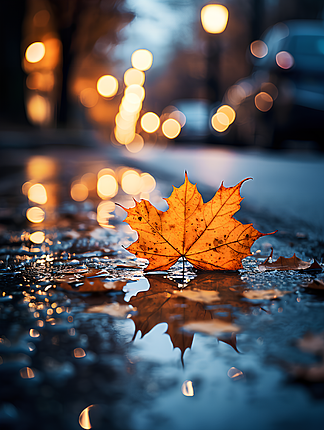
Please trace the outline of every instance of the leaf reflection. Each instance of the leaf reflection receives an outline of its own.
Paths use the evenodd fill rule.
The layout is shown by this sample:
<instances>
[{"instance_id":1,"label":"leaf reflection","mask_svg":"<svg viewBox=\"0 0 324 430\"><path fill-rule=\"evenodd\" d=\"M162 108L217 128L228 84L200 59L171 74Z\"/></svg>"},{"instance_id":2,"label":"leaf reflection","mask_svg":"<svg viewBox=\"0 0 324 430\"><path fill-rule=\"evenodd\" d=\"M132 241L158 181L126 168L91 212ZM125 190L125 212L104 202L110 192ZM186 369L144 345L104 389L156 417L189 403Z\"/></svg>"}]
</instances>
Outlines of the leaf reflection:
<instances>
[{"instance_id":1,"label":"leaf reflection","mask_svg":"<svg viewBox=\"0 0 324 430\"><path fill-rule=\"evenodd\" d=\"M137 313L131 317L135 324L135 336L140 330L143 337L158 324L164 322L168 323L168 333L174 348L178 347L181 351L182 358L186 349L191 347L196 329L189 332L183 330L183 326L199 322L218 322L224 327L231 327L234 320L233 310L240 307L243 312L250 312L251 308L260 305L244 300L243 293L246 289L246 285L238 273L230 272L208 272L199 274L195 279L190 281L184 289L179 289L177 283L163 275L146 275L150 286L149 291L142 291L131 298L129 303L137 309ZM222 332L218 340L227 343L237 351L236 344L235 330L219 330L217 335Z\"/></svg>"}]
</instances>

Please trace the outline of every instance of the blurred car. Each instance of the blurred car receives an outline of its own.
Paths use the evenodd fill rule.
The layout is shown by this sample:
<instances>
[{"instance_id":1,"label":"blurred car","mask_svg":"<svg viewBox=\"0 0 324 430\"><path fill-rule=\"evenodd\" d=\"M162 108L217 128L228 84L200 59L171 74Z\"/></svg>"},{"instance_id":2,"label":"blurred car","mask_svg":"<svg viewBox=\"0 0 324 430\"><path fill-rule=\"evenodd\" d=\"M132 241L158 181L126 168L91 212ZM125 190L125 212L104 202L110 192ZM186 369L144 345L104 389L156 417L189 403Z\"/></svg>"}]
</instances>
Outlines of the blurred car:
<instances>
[{"instance_id":1,"label":"blurred car","mask_svg":"<svg viewBox=\"0 0 324 430\"><path fill-rule=\"evenodd\" d=\"M316 141L324 148L324 26L322 21L293 20L277 24L266 31L259 41L252 42L249 54L254 64L252 76L241 80L228 89L225 98L237 110L236 130L238 139L250 143L252 139L259 145L279 147L283 141L294 140Z\"/></svg>"}]
</instances>

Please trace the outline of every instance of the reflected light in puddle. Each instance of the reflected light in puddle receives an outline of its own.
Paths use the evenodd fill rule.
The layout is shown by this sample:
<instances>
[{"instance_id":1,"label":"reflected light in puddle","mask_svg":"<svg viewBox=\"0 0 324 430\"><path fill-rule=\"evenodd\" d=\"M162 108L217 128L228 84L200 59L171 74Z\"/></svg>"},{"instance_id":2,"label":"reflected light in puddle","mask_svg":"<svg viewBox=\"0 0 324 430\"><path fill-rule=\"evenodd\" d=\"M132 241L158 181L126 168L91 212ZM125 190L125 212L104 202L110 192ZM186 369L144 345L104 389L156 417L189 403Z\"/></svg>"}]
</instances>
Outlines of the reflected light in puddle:
<instances>
[{"instance_id":1,"label":"reflected light in puddle","mask_svg":"<svg viewBox=\"0 0 324 430\"><path fill-rule=\"evenodd\" d=\"M35 329L30 329L29 331L29 335L34 338L38 338L40 335L40 333Z\"/></svg>"},{"instance_id":2,"label":"reflected light in puddle","mask_svg":"<svg viewBox=\"0 0 324 430\"><path fill-rule=\"evenodd\" d=\"M24 379L31 379L35 377L34 371L29 367L25 367L20 370L20 376Z\"/></svg>"},{"instance_id":3,"label":"reflected light in puddle","mask_svg":"<svg viewBox=\"0 0 324 430\"><path fill-rule=\"evenodd\" d=\"M259 111L266 112L268 111L272 108L273 104L273 99L268 93L264 92L259 92L255 97L255 105Z\"/></svg>"},{"instance_id":4,"label":"reflected light in puddle","mask_svg":"<svg viewBox=\"0 0 324 430\"><path fill-rule=\"evenodd\" d=\"M224 132L229 126L229 119L225 113L221 112L218 112L212 116L211 122L212 126L216 131L220 132Z\"/></svg>"},{"instance_id":5,"label":"reflected light in puddle","mask_svg":"<svg viewBox=\"0 0 324 430\"><path fill-rule=\"evenodd\" d=\"M201 11L201 22L203 27L206 32L214 34L222 33L225 29L227 25L228 19L228 11L226 7L222 5L216 4L210 4L203 7Z\"/></svg>"},{"instance_id":6,"label":"reflected light in puddle","mask_svg":"<svg viewBox=\"0 0 324 430\"><path fill-rule=\"evenodd\" d=\"M25 55L26 60L30 63L36 63L42 60L45 55L45 47L44 43L40 42L35 42L28 46L26 50Z\"/></svg>"},{"instance_id":7,"label":"reflected light in puddle","mask_svg":"<svg viewBox=\"0 0 324 430\"><path fill-rule=\"evenodd\" d=\"M264 58L268 53L268 47L265 42L264 42L261 40L255 40L257 41L253 41L250 45L250 50L253 56L254 56L257 58Z\"/></svg>"},{"instance_id":8,"label":"reflected light in puddle","mask_svg":"<svg viewBox=\"0 0 324 430\"><path fill-rule=\"evenodd\" d=\"M80 202L86 200L88 196L88 188L84 184L74 181L71 186L71 191L70 191L72 199Z\"/></svg>"},{"instance_id":9,"label":"reflected light in puddle","mask_svg":"<svg viewBox=\"0 0 324 430\"><path fill-rule=\"evenodd\" d=\"M98 94L96 90L92 88L86 88L81 91L79 96L81 104L84 106L88 108L92 108L93 107L97 104L98 100Z\"/></svg>"},{"instance_id":10,"label":"reflected light in puddle","mask_svg":"<svg viewBox=\"0 0 324 430\"><path fill-rule=\"evenodd\" d=\"M73 354L75 358L84 358L86 356L86 352L81 348L76 348L73 350Z\"/></svg>"},{"instance_id":11,"label":"reflected light in puddle","mask_svg":"<svg viewBox=\"0 0 324 430\"><path fill-rule=\"evenodd\" d=\"M45 233L41 231L35 231L37 232L33 232L29 237L29 240L34 243L36 244L40 244L44 242L45 238Z\"/></svg>"},{"instance_id":12,"label":"reflected light in puddle","mask_svg":"<svg viewBox=\"0 0 324 430\"><path fill-rule=\"evenodd\" d=\"M145 80L145 75L143 71L133 68L131 68L127 70L124 75L124 82L126 86L128 86L136 84L141 86L144 84Z\"/></svg>"},{"instance_id":13,"label":"reflected light in puddle","mask_svg":"<svg viewBox=\"0 0 324 430\"><path fill-rule=\"evenodd\" d=\"M90 409L94 407L94 405L90 405L81 412L79 416L79 423L82 428L88 430L92 428L90 421L89 413Z\"/></svg>"},{"instance_id":14,"label":"reflected light in puddle","mask_svg":"<svg viewBox=\"0 0 324 430\"><path fill-rule=\"evenodd\" d=\"M188 380L186 380L182 385L181 391L184 396L190 397L194 396L194 389L192 381Z\"/></svg>"},{"instance_id":15,"label":"reflected light in puddle","mask_svg":"<svg viewBox=\"0 0 324 430\"><path fill-rule=\"evenodd\" d=\"M45 204L47 201L47 193L45 188L42 184L38 183L31 186L28 191L28 199L36 203L41 204Z\"/></svg>"},{"instance_id":16,"label":"reflected light in puddle","mask_svg":"<svg viewBox=\"0 0 324 430\"><path fill-rule=\"evenodd\" d=\"M100 226L104 228L114 228L114 226L110 225L109 224L109 219L114 217L114 215L110 213L115 210L115 203L110 201L100 202L97 208L97 221Z\"/></svg>"},{"instance_id":17,"label":"reflected light in puddle","mask_svg":"<svg viewBox=\"0 0 324 430\"><path fill-rule=\"evenodd\" d=\"M227 375L228 377L232 379L240 379L244 377L244 375L242 371L234 367L232 367L228 370Z\"/></svg>"},{"instance_id":18,"label":"reflected light in puddle","mask_svg":"<svg viewBox=\"0 0 324 430\"><path fill-rule=\"evenodd\" d=\"M98 93L104 97L112 97L117 93L118 89L118 82L116 78L114 76L110 75L104 75L99 78L97 82L97 89Z\"/></svg>"},{"instance_id":19,"label":"reflected light in puddle","mask_svg":"<svg viewBox=\"0 0 324 430\"><path fill-rule=\"evenodd\" d=\"M176 119L170 118L163 122L162 127L162 131L165 137L169 138L167 139L172 139L176 138L179 134L181 130L181 126L179 122Z\"/></svg>"},{"instance_id":20,"label":"reflected light in puddle","mask_svg":"<svg viewBox=\"0 0 324 430\"><path fill-rule=\"evenodd\" d=\"M294 59L292 55L288 52L286 51L282 51L276 54L276 62L279 67L286 70L291 68L294 64Z\"/></svg>"},{"instance_id":21,"label":"reflected light in puddle","mask_svg":"<svg viewBox=\"0 0 324 430\"><path fill-rule=\"evenodd\" d=\"M41 223L45 218L45 213L41 208L37 207L32 207L28 209L26 213L26 216L29 221L33 223Z\"/></svg>"},{"instance_id":22,"label":"reflected light in puddle","mask_svg":"<svg viewBox=\"0 0 324 430\"><path fill-rule=\"evenodd\" d=\"M141 191L141 178L137 171L132 170L128 170L122 175L121 184L121 186L123 190L126 194L135 195L139 194Z\"/></svg>"},{"instance_id":23,"label":"reflected light in puddle","mask_svg":"<svg viewBox=\"0 0 324 430\"><path fill-rule=\"evenodd\" d=\"M109 174L104 174L98 178L97 187L97 193L100 198L105 199L112 197L116 195L118 191L118 184L115 177L113 175Z\"/></svg>"},{"instance_id":24,"label":"reflected light in puddle","mask_svg":"<svg viewBox=\"0 0 324 430\"><path fill-rule=\"evenodd\" d=\"M154 190L156 186L156 182L153 176L148 173L143 173L139 176L141 176L141 192L146 193L150 193Z\"/></svg>"},{"instance_id":25,"label":"reflected light in puddle","mask_svg":"<svg viewBox=\"0 0 324 430\"><path fill-rule=\"evenodd\" d=\"M144 131L148 133L153 133L159 128L160 124L160 120L158 115L153 112L147 112L142 116L141 121L141 126Z\"/></svg>"},{"instance_id":26,"label":"reflected light in puddle","mask_svg":"<svg viewBox=\"0 0 324 430\"><path fill-rule=\"evenodd\" d=\"M141 49L134 51L131 57L131 61L133 68L137 69L141 71L145 71L149 69L152 65L153 61L153 56L151 52L145 49Z\"/></svg>"},{"instance_id":27,"label":"reflected light in puddle","mask_svg":"<svg viewBox=\"0 0 324 430\"><path fill-rule=\"evenodd\" d=\"M137 153L141 151L144 146L144 140L142 136L138 134L135 134L135 138L130 143L126 145L126 149L130 152L133 153Z\"/></svg>"},{"instance_id":28,"label":"reflected light in puddle","mask_svg":"<svg viewBox=\"0 0 324 430\"><path fill-rule=\"evenodd\" d=\"M51 178L56 175L57 171L57 164L55 160L49 157L43 156L36 156L30 158L27 165L27 175L35 180L40 181Z\"/></svg>"}]
</instances>

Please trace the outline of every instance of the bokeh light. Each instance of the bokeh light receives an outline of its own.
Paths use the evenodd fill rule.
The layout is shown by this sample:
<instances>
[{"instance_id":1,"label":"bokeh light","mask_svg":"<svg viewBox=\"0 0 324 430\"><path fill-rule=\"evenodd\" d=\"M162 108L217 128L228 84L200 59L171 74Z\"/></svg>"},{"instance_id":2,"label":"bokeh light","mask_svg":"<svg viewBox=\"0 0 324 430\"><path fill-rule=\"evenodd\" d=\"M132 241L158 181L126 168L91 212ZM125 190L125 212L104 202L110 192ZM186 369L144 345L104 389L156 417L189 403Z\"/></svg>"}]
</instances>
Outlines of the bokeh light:
<instances>
[{"instance_id":1,"label":"bokeh light","mask_svg":"<svg viewBox=\"0 0 324 430\"><path fill-rule=\"evenodd\" d=\"M103 199L107 199L116 195L118 191L118 184L115 177L111 174L104 174L98 178L97 187L97 193L99 197Z\"/></svg>"},{"instance_id":2,"label":"bokeh light","mask_svg":"<svg viewBox=\"0 0 324 430\"><path fill-rule=\"evenodd\" d=\"M76 201L83 201L87 199L89 194L87 186L85 184L78 182L73 182L71 186L71 191L70 191L72 199Z\"/></svg>"},{"instance_id":3,"label":"bokeh light","mask_svg":"<svg viewBox=\"0 0 324 430\"><path fill-rule=\"evenodd\" d=\"M41 208L37 207L32 207L28 209L26 213L26 216L29 221L33 223L41 223L45 218L45 213Z\"/></svg>"},{"instance_id":4,"label":"bokeh light","mask_svg":"<svg viewBox=\"0 0 324 430\"><path fill-rule=\"evenodd\" d=\"M26 87L32 90L36 90L48 92L52 90L54 86L55 81L53 72L52 71L49 71L45 72L34 72L29 74L26 79Z\"/></svg>"},{"instance_id":5,"label":"bokeh light","mask_svg":"<svg viewBox=\"0 0 324 430\"><path fill-rule=\"evenodd\" d=\"M127 171L123 173L121 181L121 186L123 190L126 194L135 195L139 194L141 191L141 178L139 174L139 173L134 170L127 170Z\"/></svg>"},{"instance_id":6,"label":"bokeh light","mask_svg":"<svg viewBox=\"0 0 324 430\"><path fill-rule=\"evenodd\" d=\"M172 118L179 122L179 123L182 129L186 123L186 118L185 114L177 109L175 109L169 114L169 118Z\"/></svg>"},{"instance_id":7,"label":"bokeh light","mask_svg":"<svg viewBox=\"0 0 324 430\"><path fill-rule=\"evenodd\" d=\"M81 104L84 106L88 108L92 108L93 107L97 104L98 100L98 95L97 91L93 88L86 88L82 90L79 96Z\"/></svg>"},{"instance_id":8,"label":"bokeh light","mask_svg":"<svg viewBox=\"0 0 324 430\"><path fill-rule=\"evenodd\" d=\"M49 100L46 98L37 94L31 96L27 102L26 106L27 114L28 119L33 123L37 125L45 125L49 123L51 118L51 106Z\"/></svg>"},{"instance_id":9,"label":"bokeh light","mask_svg":"<svg viewBox=\"0 0 324 430\"><path fill-rule=\"evenodd\" d=\"M218 132L223 132L228 128L229 124L229 120L226 114L221 112L215 112L217 113L213 115L211 121L212 127Z\"/></svg>"},{"instance_id":10,"label":"bokeh light","mask_svg":"<svg viewBox=\"0 0 324 430\"><path fill-rule=\"evenodd\" d=\"M181 390L183 395L187 397L191 397L194 396L194 390L192 381L188 380L182 384L182 386Z\"/></svg>"},{"instance_id":11,"label":"bokeh light","mask_svg":"<svg viewBox=\"0 0 324 430\"><path fill-rule=\"evenodd\" d=\"M92 426L90 422L89 412L94 405L90 405L81 412L79 416L79 423L82 429L89 430L93 427Z\"/></svg>"},{"instance_id":12,"label":"bokeh light","mask_svg":"<svg viewBox=\"0 0 324 430\"><path fill-rule=\"evenodd\" d=\"M118 81L114 76L110 75L104 75L99 78L97 82L97 89L98 93L104 97L112 97L117 93L118 89Z\"/></svg>"},{"instance_id":13,"label":"bokeh light","mask_svg":"<svg viewBox=\"0 0 324 430\"><path fill-rule=\"evenodd\" d=\"M205 31L209 33L215 34L222 33L225 29L227 25L228 19L228 11L226 7L222 5L216 4L210 4L203 7L201 11L201 19L202 25Z\"/></svg>"},{"instance_id":14,"label":"bokeh light","mask_svg":"<svg viewBox=\"0 0 324 430\"><path fill-rule=\"evenodd\" d=\"M144 131L148 133L153 133L159 128L160 124L160 119L158 115L153 112L147 112L142 116L141 121L141 126Z\"/></svg>"},{"instance_id":15,"label":"bokeh light","mask_svg":"<svg viewBox=\"0 0 324 430\"><path fill-rule=\"evenodd\" d=\"M145 92L144 88L140 85L136 84L132 84L125 89L125 96L127 96L129 94L134 94L141 100L139 101L143 101L145 97Z\"/></svg>"},{"instance_id":16,"label":"bokeh light","mask_svg":"<svg viewBox=\"0 0 324 430\"><path fill-rule=\"evenodd\" d=\"M29 239L32 242L36 244L40 244L44 242L45 238L45 233L41 231L37 231L30 234Z\"/></svg>"},{"instance_id":17,"label":"bokeh light","mask_svg":"<svg viewBox=\"0 0 324 430\"><path fill-rule=\"evenodd\" d=\"M28 189L28 199L36 203L41 204L45 204L47 201L47 193L45 187L41 184L38 183L33 185Z\"/></svg>"},{"instance_id":18,"label":"bokeh light","mask_svg":"<svg viewBox=\"0 0 324 430\"><path fill-rule=\"evenodd\" d=\"M268 47L265 42L264 42L261 40L254 40L250 45L250 50L253 56L254 56L257 58L264 58L268 53Z\"/></svg>"},{"instance_id":19,"label":"bokeh light","mask_svg":"<svg viewBox=\"0 0 324 430\"><path fill-rule=\"evenodd\" d=\"M263 112L269 111L273 105L273 99L270 94L269 94L265 92L259 92L255 97L254 102L255 100L255 105L257 108L259 110Z\"/></svg>"},{"instance_id":20,"label":"bokeh light","mask_svg":"<svg viewBox=\"0 0 324 430\"><path fill-rule=\"evenodd\" d=\"M149 69L152 65L153 61L153 56L151 52L145 49L141 49L134 51L131 57L131 61L133 68L137 69L141 71L145 71Z\"/></svg>"},{"instance_id":21,"label":"bokeh light","mask_svg":"<svg viewBox=\"0 0 324 430\"><path fill-rule=\"evenodd\" d=\"M53 158L45 156L33 156L28 160L27 167L27 175L35 180L40 181L46 180L54 177L57 173L58 168L57 167L57 162Z\"/></svg>"},{"instance_id":22,"label":"bokeh light","mask_svg":"<svg viewBox=\"0 0 324 430\"><path fill-rule=\"evenodd\" d=\"M30 63L36 63L40 61L44 58L45 54L45 47L44 43L40 42L35 42L28 46L26 50L25 55L26 60Z\"/></svg>"},{"instance_id":23,"label":"bokeh light","mask_svg":"<svg viewBox=\"0 0 324 430\"><path fill-rule=\"evenodd\" d=\"M102 201L104 202L100 202L97 208L97 221L100 226L106 228L113 228L115 227L109 224L109 219L113 218L115 216L111 213L115 210L115 203L111 201Z\"/></svg>"},{"instance_id":24,"label":"bokeh light","mask_svg":"<svg viewBox=\"0 0 324 430\"><path fill-rule=\"evenodd\" d=\"M235 111L231 106L227 105L221 105L217 110L218 113L223 113L228 117L229 125L233 123L235 119L236 115Z\"/></svg>"},{"instance_id":25,"label":"bokeh light","mask_svg":"<svg viewBox=\"0 0 324 430\"><path fill-rule=\"evenodd\" d=\"M33 19L33 23L35 26L36 27L46 27L50 19L50 14L48 10L44 9L39 11L34 15Z\"/></svg>"},{"instance_id":26,"label":"bokeh light","mask_svg":"<svg viewBox=\"0 0 324 430\"><path fill-rule=\"evenodd\" d=\"M156 182L153 176L148 173L143 173L140 175L141 181L141 192L147 193L151 193L155 188L156 186Z\"/></svg>"},{"instance_id":27,"label":"bokeh light","mask_svg":"<svg viewBox=\"0 0 324 430\"><path fill-rule=\"evenodd\" d=\"M144 146L144 140L142 136L138 134L135 133L135 137L134 138L130 143L126 145L126 149L130 152L133 153L137 153L141 151Z\"/></svg>"},{"instance_id":28,"label":"bokeh light","mask_svg":"<svg viewBox=\"0 0 324 430\"><path fill-rule=\"evenodd\" d=\"M172 118L170 118L163 122L162 127L162 131L165 137L169 138L167 139L172 139L176 138L179 134L181 130L181 127L178 121Z\"/></svg>"},{"instance_id":29,"label":"bokeh light","mask_svg":"<svg viewBox=\"0 0 324 430\"><path fill-rule=\"evenodd\" d=\"M143 86L143 85L145 81L145 74L143 71L133 68L129 68L124 74L124 82L126 86L134 85L138 85Z\"/></svg>"},{"instance_id":30,"label":"bokeh light","mask_svg":"<svg viewBox=\"0 0 324 430\"><path fill-rule=\"evenodd\" d=\"M288 52L286 51L282 51L276 54L276 62L279 67L286 70L291 68L294 64L294 59L292 55Z\"/></svg>"}]
</instances>

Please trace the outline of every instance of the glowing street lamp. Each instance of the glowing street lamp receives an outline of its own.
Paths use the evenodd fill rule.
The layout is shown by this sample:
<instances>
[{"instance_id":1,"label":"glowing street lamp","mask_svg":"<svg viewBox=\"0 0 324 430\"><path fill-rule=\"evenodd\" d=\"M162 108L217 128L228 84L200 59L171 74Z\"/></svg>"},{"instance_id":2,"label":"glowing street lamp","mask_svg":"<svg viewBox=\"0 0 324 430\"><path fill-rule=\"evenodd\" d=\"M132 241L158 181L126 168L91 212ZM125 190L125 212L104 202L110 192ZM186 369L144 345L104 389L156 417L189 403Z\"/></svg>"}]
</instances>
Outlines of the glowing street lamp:
<instances>
[{"instance_id":1,"label":"glowing street lamp","mask_svg":"<svg viewBox=\"0 0 324 430\"><path fill-rule=\"evenodd\" d=\"M204 29L207 33L218 34L223 32L226 28L228 20L228 11L226 7L222 5L216 4L210 4L203 7L201 11L201 19L202 25Z\"/></svg>"},{"instance_id":2,"label":"glowing street lamp","mask_svg":"<svg viewBox=\"0 0 324 430\"><path fill-rule=\"evenodd\" d=\"M218 4L208 4L201 9L201 23L204 30L207 33L206 38L208 51L207 58L207 70L206 85L208 93L208 97L212 103L219 98L219 84L217 79L220 60L220 47L218 46L219 42L218 38L215 38L214 35L223 33L227 26L228 20L228 10L225 6Z\"/></svg>"}]
</instances>

